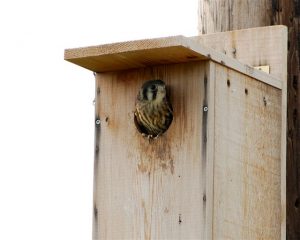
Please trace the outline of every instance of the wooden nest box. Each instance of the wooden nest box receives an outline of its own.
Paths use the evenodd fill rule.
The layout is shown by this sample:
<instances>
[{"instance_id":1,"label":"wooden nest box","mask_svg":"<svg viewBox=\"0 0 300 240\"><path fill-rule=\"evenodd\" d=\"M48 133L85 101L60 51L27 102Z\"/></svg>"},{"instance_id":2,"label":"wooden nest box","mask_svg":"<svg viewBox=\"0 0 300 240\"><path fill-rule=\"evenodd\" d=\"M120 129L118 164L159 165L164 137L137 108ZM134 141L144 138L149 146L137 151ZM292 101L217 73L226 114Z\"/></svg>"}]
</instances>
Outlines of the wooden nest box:
<instances>
[{"instance_id":1,"label":"wooden nest box","mask_svg":"<svg viewBox=\"0 0 300 240\"><path fill-rule=\"evenodd\" d=\"M96 73L95 151L93 239L273 239L280 239L285 230L285 161L286 107L286 77L287 29L282 26L276 26L205 35L189 38L181 36L142 40L65 50L65 60L75 63ZM134 123L135 100L138 92L143 83L152 79L162 79L170 89L170 97L174 113L174 119L168 130L157 139L149 141L138 132ZM270 75L251 66L267 65Z\"/></svg>"}]
</instances>

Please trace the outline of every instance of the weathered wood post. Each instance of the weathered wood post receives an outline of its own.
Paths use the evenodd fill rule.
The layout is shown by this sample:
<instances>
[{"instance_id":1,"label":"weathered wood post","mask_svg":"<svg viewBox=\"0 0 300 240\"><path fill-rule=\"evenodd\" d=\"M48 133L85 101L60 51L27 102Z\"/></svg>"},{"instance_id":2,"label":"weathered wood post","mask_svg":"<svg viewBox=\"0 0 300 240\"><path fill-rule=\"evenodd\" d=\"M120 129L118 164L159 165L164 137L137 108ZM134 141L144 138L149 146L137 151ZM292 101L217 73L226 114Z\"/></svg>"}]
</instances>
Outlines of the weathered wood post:
<instances>
[{"instance_id":1,"label":"weathered wood post","mask_svg":"<svg viewBox=\"0 0 300 240\"><path fill-rule=\"evenodd\" d=\"M287 139L287 161L286 163L287 175L286 183L287 187L286 194L287 202L286 201L287 217L286 221L287 227L286 237L291 240L300 239L300 177L300 109L300 87L299 87L300 73L300 0L253 0L249 1L239 0L199 0L199 33L202 34L226 31L253 27L266 26L277 24L282 24L288 26L288 36L289 40L288 45L288 55L287 100L287 130L288 134ZM284 227L283 226L282 239L285 237ZM245 58L237 53L236 58ZM283 199L286 192L282 192ZM285 179L282 179L282 184L284 184ZM285 207L283 202L282 208L286 208ZM261 63L255 62L259 65Z\"/></svg>"}]
</instances>

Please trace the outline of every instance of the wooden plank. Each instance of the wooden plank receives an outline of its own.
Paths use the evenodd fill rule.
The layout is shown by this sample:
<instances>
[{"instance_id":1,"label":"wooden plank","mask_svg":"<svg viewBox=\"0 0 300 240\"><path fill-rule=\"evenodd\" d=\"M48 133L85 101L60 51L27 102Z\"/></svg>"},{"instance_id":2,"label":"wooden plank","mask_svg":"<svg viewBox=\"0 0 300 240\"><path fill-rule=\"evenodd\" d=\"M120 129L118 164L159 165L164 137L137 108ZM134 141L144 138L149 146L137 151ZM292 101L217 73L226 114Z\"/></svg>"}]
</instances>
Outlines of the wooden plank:
<instances>
[{"instance_id":1,"label":"wooden plank","mask_svg":"<svg viewBox=\"0 0 300 240\"><path fill-rule=\"evenodd\" d=\"M194 37L192 39L205 46L210 47L242 62L251 66L270 65L270 74L271 74L284 82L286 79L287 65L284 64L285 60L287 57L287 43L286 39L287 33L287 26L267 26L269 27L264 27L222 32L207 34Z\"/></svg>"},{"instance_id":2,"label":"wooden plank","mask_svg":"<svg viewBox=\"0 0 300 240\"><path fill-rule=\"evenodd\" d=\"M288 28L288 40L289 46L287 66L288 66L288 70L287 87L287 99L285 99L285 107L287 110L287 127L282 130L287 130L287 148L284 146L284 151L287 150L286 170L284 165L282 171L286 171L287 175L287 179L282 179L284 185L286 183L286 194L287 202L282 207L285 211L285 205L287 210L287 218L282 217L282 221L286 222L287 228L286 234L283 232L283 239L293 240L296 239L300 239L300 189L300 150L300 96L300 89L299 85L300 79L300 6L300 0L295 0L291 1L287 0L277 0L274 5L271 16L274 20L275 24L285 24ZM285 191L283 191L281 196L285 197Z\"/></svg>"},{"instance_id":3,"label":"wooden plank","mask_svg":"<svg viewBox=\"0 0 300 240\"><path fill-rule=\"evenodd\" d=\"M267 239L280 239L281 225L281 162L282 154L281 150L282 98L281 91L270 86L216 64L215 115L215 148L214 171L214 206L213 211L214 219L213 228L214 232L213 239L234 239L238 240Z\"/></svg>"},{"instance_id":4,"label":"wooden plank","mask_svg":"<svg viewBox=\"0 0 300 240\"><path fill-rule=\"evenodd\" d=\"M98 214L94 226L94 239L204 239L208 227L211 225L212 201L211 197L212 181L202 177L208 175L211 168L209 164L213 149L205 149L213 140L211 128L210 117L213 111L205 117L202 112L205 104L211 105L210 100L212 96L205 94L205 78L210 77L208 62L195 62L182 64L168 65L108 73L97 74L97 88L101 88L96 103L96 118L101 118L101 131L100 152L97 153L95 161L97 179L95 183L95 202ZM174 119L168 131L157 140L150 142L141 136L135 128L133 117L134 106L136 95L143 82L157 78L163 79L171 88L171 99L174 110ZM211 85L206 86L210 89L214 87ZM203 138L207 136L208 142Z\"/></svg>"},{"instance_id":5,"label":"wooden plank","mask_svg":"<svg viewBox=\"0 0 300 240\"><path fill-rule=\"evenodd\" d=\"M97 108L100 104L99 99L100 101L100 86L99 86L97 81L97 77L95 75L95 125L94 146L94 164L93 185L93 217L92 226L93 240L98 240L100 235L100 228L98 220L99 216L98 195L97 196L98 193L97 188L99 179L100 179L98 174L99 164L100 143L101 137L101 122Z\"/></svg>"},{"instance_id":6,"label":"wooden plank","mask_svg":"<svg viewBox=\"0 0 300 240\"><path fill-rule=\"evenodd\" d=\"M287 212L287 188L286 184L287 180L287 141L287 110L288 112L287 103L287 76L288 72L287 71L288 61L287 57L288 47L288 34L285 34L282 40L278 42L278 47L283 52L281 61L282 65L282 78L283 82L282 87L282 97L281 106L282 110L281 119L281 240L285 240L287 235L287 216L286 218Z\"/></svg>"},{"instance_id":7,"label":"wooden plank","mask_svg":"<svg viewBox=\"0 0 300 240\"><path fill-rule=\"evenodd\" d=\"M281 231L282 239L285 239L286 235L286 137L287 125L286 121L287 103L287 41L287 26L272 26L255 28L208 34L197 36L192 39L206 46L210 47L223 53L244 63L254 66L266 65L270 66L270 74L277 77L282 80L282 114L281 153L282 157L281 168L281 210L282 229ZM294 210L294 204L290 204L292 205L291 209Z\"/></svg>"},{"instance_id":8,"label":"wooden plank","mask_svg":"<svg viewBox=\"0 0 300 240\"><path fill-rule=\"evenodd\" d=\"M103 72L121 70L131 69L162 64L178 63L199 60L207 58L186 48L182 46L172 46L170 47L166 47L150 49L136 50L129 52L116 53L112 54L86 57L81 58L76 58L69 60L69 61L95 72Z\"/></svg>"},{"instance_id":9,"label":"wooden plank","mask_svg":"<svg viewBox=\"0 0 300 240\"><path fill-rule=\"evenodd\" d=\"M299 227L300 221L300 212L295 205L300 195L299 178L299 168L295 167L299 161L300 155L298 150L300 146L298 120L300 119L299 102L299 98L295 97L300 88L298 88L300 58L298 53L300 45L299 46L300 27L299 0L293 1L281 0L277 1L269 0L254 0L250 2L239 0L215 0L207 1L199 0L199 23L198 28L200 34L215 33L215 32L244 29L240 31L233 31L231 36L224 32L222 39L215 39L213 35L207 36L207 46L215 45L216 49L222 50L230 55L239 55L234 57L250 65L255 66L266 63L271 66L271 73L281 79L283 84L282 88L283 92L282 101L283 117L288 111L288 128L286 125L286 120L282 120L282 160L287 158L287 163L283 160L282 165L281 185L282 187L282 213L281 217L282 223L281 239L300 239L300 233ZM274 25L281 24L288 26L289 44L289 52L287 52L287 38L278 38L281 26L276 26L264 28L257 28L257 32L244 28ZM265 29L273 32L269 37L264 34ZM286 147L283 145L287 142L288 150L286 156ZM286 141L287 128L289 133L288 141ZM286 223L286 207L288 211L288 217ZM289 182L286 186L286 177L287 175ZM286 64L286 57L288 54L288 64ZM289 200L286 206L286 196ZM287 105L286 95L289 97ZM288 79L286 74L288 69ZM289 83L287 89L287 80Z\"/></svg>"},{"instance_id":10,"label":"wooden plank","mask_svg":"<svg viewBox=\"0 0 300 240\"><path fill-rule=\"evenodd\" d=\"M208 82L207 83L207 108L208 106L207 116L208 120L207 125L207 152L206 161L205 165L206 169L202 174L205 179L206 193L205 199L206 209L206 220L205 224L206 224L204 229L206 230L204 237L201 239L213 239L213 213L214 205L213 207L214 201L214 170L215 148L215 89L216 85L215 70L215 63L211 62L207 66L207 71L206 69Z\"/></svg>"},{"instance_id":11,"label":"wooden plank","mask_svg":"<svg viewBox=\"0 0 300 240\"><path fill-rule=\"evenodd\" d=\"M65 50L65 60L72 62L95 72L103 72L137 68L161 64L176 63L206 59L208 58L199 52L195 52L188 47L188 39L182 36L174 36L176 37L171 37L148 39L139 40L107 44L82 48L69 49Z\"/></svg>"},{"instance_id":12,"label":"wooden plank","mask_svg":"<svg viewBox=\"0 0 300 240\"><path fill-rule=\"evenodd\" d=\"M150 39L102 45L98 46L65 50L65 60L72 62L95 72L102 72L113 71L152 66L162 64L179 63L184 62L204 60L212 60L244 74L255 78L266 83L281 89L282 82L279 80L265 73L255 69L247 64L242 63L210 48L202 45L191 39L181 36L173 37Z\"/></svg>"}]
</instances>

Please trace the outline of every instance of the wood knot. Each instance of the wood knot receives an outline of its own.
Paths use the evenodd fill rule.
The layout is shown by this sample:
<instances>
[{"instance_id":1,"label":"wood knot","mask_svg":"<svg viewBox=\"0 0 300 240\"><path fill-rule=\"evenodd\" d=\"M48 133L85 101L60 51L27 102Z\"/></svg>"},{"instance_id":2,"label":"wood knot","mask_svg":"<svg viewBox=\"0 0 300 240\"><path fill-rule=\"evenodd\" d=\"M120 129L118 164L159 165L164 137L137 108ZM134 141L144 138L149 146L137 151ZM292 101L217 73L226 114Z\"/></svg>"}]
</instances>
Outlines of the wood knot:
<instances>
[{"instance_id":1,"label":"wood knot","mask_svg":"<svg viewBox=\"0 0 300 240\"><path fill-rule=\"evenodd\" d=\"M227 86L230 87L230 83L231 84L229 79L227 79Z\"/></svg>"}]
</instances>

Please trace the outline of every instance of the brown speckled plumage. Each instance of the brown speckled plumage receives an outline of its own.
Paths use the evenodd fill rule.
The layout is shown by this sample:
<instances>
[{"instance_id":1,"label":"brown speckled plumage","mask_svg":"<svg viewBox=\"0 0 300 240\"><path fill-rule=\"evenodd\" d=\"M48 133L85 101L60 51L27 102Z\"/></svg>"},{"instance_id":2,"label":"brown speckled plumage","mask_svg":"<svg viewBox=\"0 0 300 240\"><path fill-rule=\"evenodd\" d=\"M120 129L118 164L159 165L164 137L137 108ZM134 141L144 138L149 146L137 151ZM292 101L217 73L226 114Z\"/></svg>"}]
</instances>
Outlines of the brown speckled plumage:
<instances>
[{"instance_id":1,"label":"brown speckled plumage","mask_svg":"<svg viewBox=\"0 0 300 240\"><path fill-rule=\"evenodd\" d=\"M134 118L137 128L141 133L149 138L154 138L159 136L166 131L169 127L173 119L173 112L172 107L167 95L165 83L161 80L151 80L144 83L139 92L137 96L136 105L135 116Z\"/></svg>"}]
</instances>

